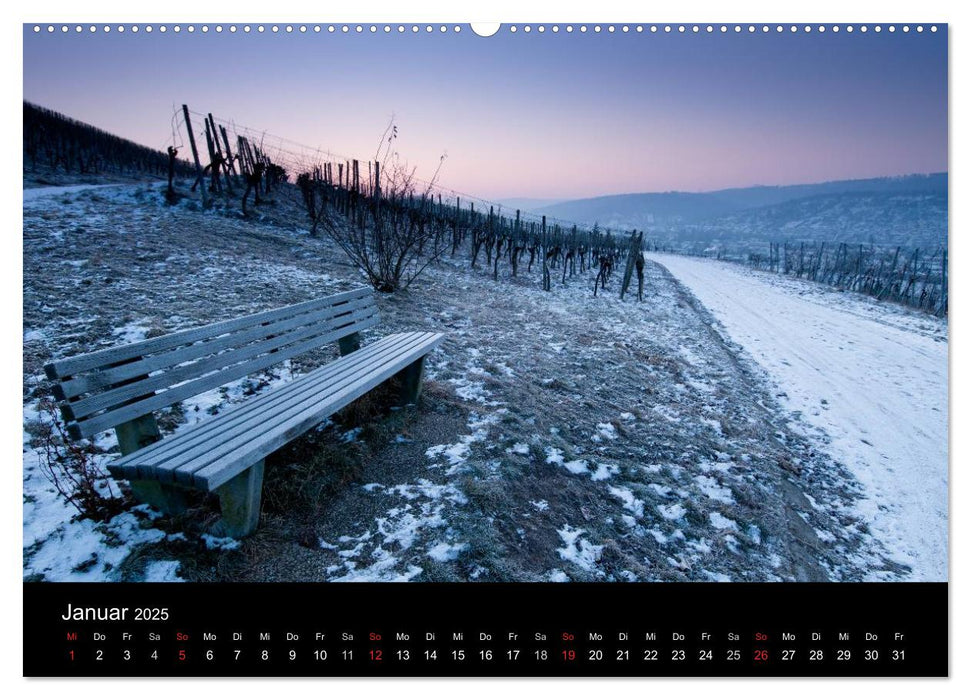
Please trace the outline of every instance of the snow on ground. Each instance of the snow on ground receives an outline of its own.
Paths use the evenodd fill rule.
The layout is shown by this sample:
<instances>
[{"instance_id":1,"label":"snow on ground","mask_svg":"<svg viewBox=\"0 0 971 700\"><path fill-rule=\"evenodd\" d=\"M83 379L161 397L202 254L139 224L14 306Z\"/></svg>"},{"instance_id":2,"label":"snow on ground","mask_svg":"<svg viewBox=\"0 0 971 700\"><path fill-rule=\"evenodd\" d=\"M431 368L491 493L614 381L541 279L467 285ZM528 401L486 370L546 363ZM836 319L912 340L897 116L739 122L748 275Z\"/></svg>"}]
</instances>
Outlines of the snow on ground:
<instances>
[{"instance_id":1,"label":"snow on ground","mask_svg":"<svg viewBox=\"0 0 971 700\"><path fill-rule=\"evenodd\" d=\"M53 484L43 476L39 455L25 446L24 457L23 510L24 577L60 581L104 581L119 580L121 563L139 546L164 540L171 535L152 526L153 512L144 505L120 514L105 523L76 519L77 511L59 496ZM145 575L155 581L179 581L175 567L156 565L145 571ZM118 485L112 482L115 494L119 493Z\"/></svg>"},{"instance_id":2,"label":"snow on ground","mask_svg":"<svg viewBox=\"0 0 971 700\"><path fill-rule=\"evenodd\" d=\"M731 340L740 345L767 373L778 388L781 404L815 429L808 431L824 449L846 465L863 486L865 496L855 504L894 559L908 566L912 580L937 581L947 580L948 528L948 351L946 324L936 319L802 281L752 271L737 265L710 260L652 253L650 257L664 266L708 308Z\"/></svg>"}]
</instances>

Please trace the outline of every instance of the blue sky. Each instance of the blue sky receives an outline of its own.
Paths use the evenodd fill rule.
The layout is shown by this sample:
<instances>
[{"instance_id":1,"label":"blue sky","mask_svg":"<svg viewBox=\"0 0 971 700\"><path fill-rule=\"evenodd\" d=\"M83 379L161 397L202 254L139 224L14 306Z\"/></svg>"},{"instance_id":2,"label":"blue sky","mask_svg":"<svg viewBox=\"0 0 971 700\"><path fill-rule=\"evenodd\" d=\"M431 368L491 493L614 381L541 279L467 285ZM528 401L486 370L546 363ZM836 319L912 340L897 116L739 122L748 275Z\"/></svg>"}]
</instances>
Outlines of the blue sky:
<instances>
[{"instance_id":1,"label":"blue sky","mask_svg":"<svg viewBox=\"0 0 971 700\"><path fill-rule=\"evenodd\" d=\"M488 198L516 196L562 198L624 192L676 190L698 191L757 184L779 184L947 170L947 31L902 32L748 33L508 33L482 39L469 32L384 34L158 33L37 34L24 27L24 98L159 149L171 142L173 110L182 104L301 143L364 159L372 155L392 113L399 129L398 152L428 177L446 153L441 184Z\"/></svg>"}]
</instances>

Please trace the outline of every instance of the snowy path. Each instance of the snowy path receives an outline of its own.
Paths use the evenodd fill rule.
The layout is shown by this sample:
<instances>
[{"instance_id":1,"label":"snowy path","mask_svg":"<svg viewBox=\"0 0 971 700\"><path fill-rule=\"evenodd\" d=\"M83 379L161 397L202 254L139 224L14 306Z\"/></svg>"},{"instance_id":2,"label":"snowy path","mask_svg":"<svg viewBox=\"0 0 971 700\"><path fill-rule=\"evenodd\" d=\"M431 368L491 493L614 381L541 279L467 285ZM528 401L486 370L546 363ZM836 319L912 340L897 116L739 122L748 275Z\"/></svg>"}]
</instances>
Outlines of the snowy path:
<instances>
[{"instance_id":1,"label":"snowy path","mask_svg":"<svg viewBox=\"0 0 971 700\"><path fill-rule=\"evenodd\" d=\"M126 186L123 184L84 184L80 185L60 186L50 186L31 188L23 190L23 199L25 203L34 201L39 198L83 191L85 190L100 189L110 187L121 187Z\"/></svg>"},{"instance_id":2,"label":"snowy path","mask_svg":"<svg viewBox=\"0 0 971 700\"><path fill-rule=\"evenodd\" d=\"M948 494L948 344L919 328L920 323L891 325L872 313L873 304L845 302L847 295L811 290L803 296L797 281L754 273L737 266L716 261L650 253L649 258L663 265L701 301L724 327L732 340L744 348L784 393L779 399L787 409L801 413L804 421L824 432L831 442L820 446L851 469L865 490L859 507L876 537L887 547L893 558L911 568L910 580L939 581L947 580Z\"/></svg>"}]
</instances>

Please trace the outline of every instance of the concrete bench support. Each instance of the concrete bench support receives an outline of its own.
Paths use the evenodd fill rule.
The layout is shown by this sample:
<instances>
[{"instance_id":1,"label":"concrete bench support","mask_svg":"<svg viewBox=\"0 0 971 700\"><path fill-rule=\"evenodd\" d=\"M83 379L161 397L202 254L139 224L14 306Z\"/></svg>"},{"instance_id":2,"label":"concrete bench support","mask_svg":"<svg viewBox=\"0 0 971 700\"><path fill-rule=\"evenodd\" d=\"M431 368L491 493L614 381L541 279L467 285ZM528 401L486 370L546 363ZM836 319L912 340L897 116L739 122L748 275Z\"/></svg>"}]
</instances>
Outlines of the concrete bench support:
<instances>
[{"instance_id":1,"label":"concrete bench support","mask_svg":"<svg viewBox=\"0 0 971 700\"><path fill-rule=\"evenodd\" d=\"M401 385L401 389L400 402L402 406L417 404L422 388L424 376L424 368L425 356L423 356L405 368L398 375Z\"/></svg>"},{"instance_id":2,"label":"concrete bench support","mask_svg":"<svg viewBox=\"0 0 971 700\"><path fill-rule=\"evenodd\" d=\"M345 356L360 349L361 341L360 334L356 332L340 339L338 342L340 355Z\"/></svg>"},{"instance_id":3,"label":"concrete bench support","mask_svg":"<svg viewBox=\"0 0 971 700\"><path fill-rule=\"evenodd\" d=\"M245 537L257 529L260 516L262 485L264 472L265 460L261 460L215 490L219 498L222 518L213 529L215 535L237 538Z\"/></svg>"},{"instance_id":4,"label":"concrete bench support","mask_svg":"<svg viewBox=\"0 0 971 700\"><path fill-rule=\"evenodd\" d=\"M146 503L168 515L176 515L183 512L187 506L185 492L180 488L154 480L133 479L129 482L133 498L140 502ZM161 439L161 434L153 414L148 414L116 426L115 431L120 450L123 456L133 453Z\"/></svg>"}]
</instances>

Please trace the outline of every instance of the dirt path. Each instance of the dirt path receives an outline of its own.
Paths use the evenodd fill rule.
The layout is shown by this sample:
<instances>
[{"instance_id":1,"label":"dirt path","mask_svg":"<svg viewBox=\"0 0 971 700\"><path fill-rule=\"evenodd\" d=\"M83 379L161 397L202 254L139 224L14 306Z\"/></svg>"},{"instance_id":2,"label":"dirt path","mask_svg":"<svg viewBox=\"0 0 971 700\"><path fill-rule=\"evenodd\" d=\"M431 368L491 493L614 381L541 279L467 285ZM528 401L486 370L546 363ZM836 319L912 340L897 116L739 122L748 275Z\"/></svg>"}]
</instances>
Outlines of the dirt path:
<instances>
[{"instance_id":1,"label":"dirt path","mask_svg":"<svg viewBox=\"0 0 971 700\"><path fill-rule=\"evenodd\" d=\"M32 202L40 198L49 197L66 194L76 193L91 190L115 187L121 187L126 185L108 184L93 184L89 185L48 186L23 189L23 198L24 202Z\"/></svg>"}]
</instances>

